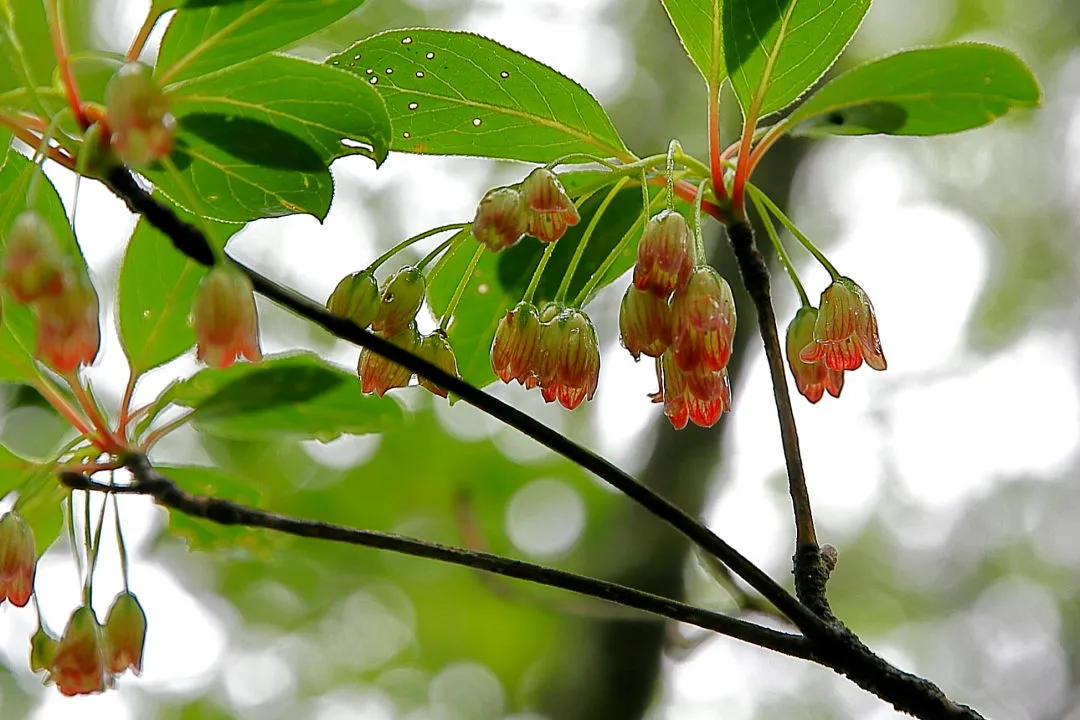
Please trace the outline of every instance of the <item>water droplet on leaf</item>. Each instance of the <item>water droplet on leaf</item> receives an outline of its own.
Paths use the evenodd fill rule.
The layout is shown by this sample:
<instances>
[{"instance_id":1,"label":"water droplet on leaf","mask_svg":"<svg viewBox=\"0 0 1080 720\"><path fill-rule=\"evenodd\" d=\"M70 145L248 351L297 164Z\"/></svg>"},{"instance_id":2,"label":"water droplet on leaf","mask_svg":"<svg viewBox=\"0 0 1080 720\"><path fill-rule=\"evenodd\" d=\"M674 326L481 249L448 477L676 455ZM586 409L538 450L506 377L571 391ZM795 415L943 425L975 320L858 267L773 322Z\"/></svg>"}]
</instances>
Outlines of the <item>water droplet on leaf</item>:
<instances>
[{"instance_id":1,"label":"water droplet on leaf","mask_svg":"<svg viewBox=\"0 0 1080 720\"><path fill-rule=\"evenodd\" d=\"M378 80L378 76L372 76L369 81L371 85L377 84Z\"/></svg>"},{"instance_id":2,"label":"water droplet on leaf","mask_svg":"<svg viewBox=\"0 0 1080 720\"><path fill-rule=\"evenodd\" d=\"M473 125L478 127L482 124L482 120L479 118L474 118L472 122Z\"/></svg>"},{"instance_id":3,"label":"water droplet on leaf","mask_svg":"<svg viewBox=\"0 0 1080 720\"><path fill-rule=\"evenodd\" d=\"M415 75L416 75L417 78L423 78L425 75L423 71L417 71Z\"/></svg>"},{"instance_id":4,"label":"water droplet on leaf","mask_svg":"<svg viewBox=\"0 0 1080 720\"><path fill-rule=\"evenodd\" d=\"M407 139L411 137L411 133L407 131L406 131L404 132L403 133L403 138Z\"/></svg>"},{"instance_id":5,"label":"water droplet on leaf","mask_svg":"<svg viewBox=\"0 0 1080 720\"><path fill-rule=\"evenodd\" d=\"M505 71L501 71L500 76L501 78L505 79L509 77L509 72Z\"/></svg>"},{"instance_id":6,"label":"water droplet on leaf","mask_svg":"<svg viewBox=\"0 0 1080 720\"><path fill-rule=\"evenodd\" d=\"M406 37L402 39L401 43L404 45L408 45L412 43L412 38L410 37Z\"/></svg>"},{"instance_id":7,"label":"water droplet on leaf","mask_svg":"<svg viewBox=\"0 0 1080 720\"><path fill-rule=\"evenodd\" d=\"M412 110L416 110L418 107L418 103L416 102L412 102L408 104L408 109Z\"/></svg>"},{"instance_id":8,"label":"water droplet on leaf","mask_svg":"<svg viewBox=\"0 0 1080 720\"><path fill-rule=\"evenodd\" d=\"M366 74L371 75L374 73L374 69L372 68L367 68L365 71Z\"/></svg>"},{"instance_id":9,"label":"water droplet on leaf","mask_svg":"<svg viewBox=\"0 0 1080 720\"><path fill-rule=\"evenodd\" d=\"M392 68L386 68L385 73L388 75L393 74L393 72L394 72Z\"/></svg>"},{"instance_id":10,"label":"water droplet on leaf","mask_svg":"<svg viewBox=\"0 0 1080 720\"><path fill-rule=\"evenodd\" d=\"M434 59L436 53L432 52L428 52L425 57L429 60Z\"/></svg>"}]
</instances>

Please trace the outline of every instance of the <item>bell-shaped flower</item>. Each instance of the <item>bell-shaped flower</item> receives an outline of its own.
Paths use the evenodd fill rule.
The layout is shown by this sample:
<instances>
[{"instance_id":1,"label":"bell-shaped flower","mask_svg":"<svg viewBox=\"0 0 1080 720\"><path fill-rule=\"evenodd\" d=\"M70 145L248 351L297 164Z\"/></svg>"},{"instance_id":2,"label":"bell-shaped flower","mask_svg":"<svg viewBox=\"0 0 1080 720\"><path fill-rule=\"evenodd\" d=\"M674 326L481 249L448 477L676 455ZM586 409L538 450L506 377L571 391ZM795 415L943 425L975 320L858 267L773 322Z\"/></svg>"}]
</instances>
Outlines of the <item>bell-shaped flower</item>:
<instances>
[{"instance_id":1,"label":"bell-shaped flower","mask_svg":"<svg viewBox=\"0 0 1080 720\"><path fill-rule=\"evenodd\" d=\"M829 369L822 361L806 362L800 356L800 351L814 342L814 330L819 313L817 309L812 307L801 307L789 325L786 334L786 356L798 391L812 403L818 402L827 390L833 397L839 397L844 383L843 371Z\"/></svg>"},{"instance_id":2,"label":"bell-shaped flower","mask_svg":"<svg viewBox=\"0 0 1080 720\"><path fill-rule=\"evenodd\" d=\"M393 337L405 331L415 319L426 293L426 281L422 272L416 267L408 266L401 269L387 280L382 288L380 305L371 328L385 337Z\"/></svg>"},{"instance_id":3,"label":"bell-shaped flower","mask_svg":"<svg viewBox=\"0 0 1080 720\"><path fill-rule=\"evenodd\" d=\"M568 227L578 224L580 217L578 210L566 192L557 175L545 168L537 168L530 173L520 185L520 190L527 210L528 234L546 243L554 242L563 237Z\"/></svg>"},{"instance_id":4,"label":"bell-shaped flower","mask_svg":"<svg viewBox=\"0 0 1080 720\"><path fill-rule=\"evenodd\" d=\"M829 370L841 371L858 369L864 361L872 368L879 371L886 369L886 361L882 351L876 318L872 304L863 289L849 278L839 277L822 293L819 310L814 329L813 340L800 350L799 356L802 361L808 363L822 362Z\"/></svg>"},{"instance_id":5,"label":"bell-shaped flower","mask_svg":"<svg viewBox=\"0 0 1080 720\"><path fill-rule=\"evenodd\" d=\"M351 320L360 327L366 328L375 320L380 308L380 294L376 281L369 271L359 271L346 276L337 285L327 300L326 307L333 314Z\"/></svg>"},{"instance_id":6,"label":"bell-shaped flower","mask_svg":"<svg viewBox=\"0 0 1080 720\"><path fill-rule=\"evenodd\" d=\"M725 368L730 358L736 325L736 314L734 301L730 287L714 268L703 266L694 270L684 290L676 292L672 302L672 313L674 317L673 347L675 360L683 370L692 370L700 366L714 371Z\"/></svg>"},{"instance_id":7,"label":"bell-shaped flower","mask_svg":"<svg viewBox=\"0 0 1080 720\"><path fill-rule=\"evenodd\" d=\"M113 150L123 163L134 168L143 167L168 155L172 146L175 121L170 112L168 99L154 78L152 68L140 62L128 62L121 66L106 88L106 117L110 133L110 143Z\"/></svg>"},{"instance_id":8,"label":"bell-shaped flower","mask_svg":"<svg viewBox=\"0 0 1080 720\"><path fill-rule=\"evenodd\" d=\"M50 669L49 680L55 683L62 694L69 696L102 692L112 681L108 666L108 651L103 631L92 609L86 605L75 610L70 619L58 645Z\"/></svg>"},{"instance_id":9,"label":"bell-shaped flower","mask_svg":"<svg viewBox=\"0 0 1080 720\"><path fill-rule=\"evenodd\" d=\"M671 307L668 301L649 292L639 290L631 284L624 295L620 306L619 321L621 342L637 361L642 354L656 358L660 357L672 342L673 322Z\"/></svg>"},{"instance_id":10,"label":"bell-shaped flower","mask_svg":"<svg viewBox=\"0 0 1080 720\"><path fill-rule=\"evenodd\" d=\"M365 348L360 353L357 370L361 385L361 389L364 394L375 394L380 397L392 389L407 386L412 377L412 371ZM392 344L415 353L420 342L415 324L411 324L402 332L388 339Z\"/></svg>"},{"instance_id":11,"label":"bell-shaped flower","mask_svg":"<svg viewBox=\"0 0 1080 720\"><path fill-rule=\"evenodd\" d=\"M646 225L637 248L637 258L633 273L633 283L637 289L651 292L658 297L666 299L673 292L685 288L693 269L692 247L693 238L686 220L680 213L670 210L664 210L651 218Z\"/></svg>"},{"instance_id":12,"label":"bell-shaped flower","mask_svg":"<svg viewBox=\"0 0 1080 720\"><path fill-rule=\"evenodd\" d=\"M731 402L730 384L726 368L714 372L699 368L692 372L682 371L670 350L662 357L662 391L653 400L664 402L664 412L675 429L680 431L691 421L699 427L710 427L718 421L724 412L730 410Z\"/></svg>"},{"instance_id":13,"label":"bell-shaped flower","mask_svg":"<svg viewBox=\"0 0 1080 720\"><path fill-rule=\"evenodd\" d=\"M2 269L3 283L17 302L24 304L45 296L54 296L62 292L64 276L68 263L59 246L55 234L43 218L34 210L27 210L18 215L4 239Z\"/></svg>"},{"instance_id":14,"label":"bell-shaped flower","mask_svg":"<svg viewBox=\"0 0 1080 720\"><path fill-rule=\"evenodd\" d=\"M584 400L592 400L597 387L600 364L599 344L593 324L586 314L576 308L565 308L553 319L543 324L540 339L541 357L539 369L539 382L544 399L548 402L558 401L567 409L573 410Z\"/></svg>"},{"instance_id":15,"label":"bell-shaped flower","mask_svg":"<svg viewBox=\"0 0 1080 720\"><path fill-rule=\"evenodd\" d=\"M490 250L496 252L514 245L525 233L529 227L528 214L523 195L516 187L501 187L489 190L480 201L471 228L472 235Z\"/></svg>"},{"instance_id":16,"label":"bell-shaped flower","mask_svg":"<svg viewBox=\"0 0 1080 720\"><path fill-rule=\"evenodd\" d=\"M46 630L39 620L38 628L31 637L30 668L33 673L52 668L59 642L59 640Z\"/></svg>"},{"instance_id":17,"label":"bell-shaped flower","mask_svg":"<svg viewBox=\"0 0 1080 720\"><path fill-rule=\"evenodd\" d=\"M454 351L444 331L439 330L422 338L416 354L450 374L456 377L460 376ZM419 378L419 384L431 392L442 397L447 397L447 391L426 378Z\"/></svg>"},{"instance_id":18,"label":"bell-shaped flower","mask_svg":"<svg viewBox=\"0 0 1080 720\"><path fill-rule=\"evenodd\" d=\"M91 282L84 272L69 269L65 273L60 294L40 296L33 304L34 311L38 318L38 333L35 357L63 375L73 372L80 366L92 364L100 348L99 305L98 296Z\"/></svg>"},{"instance_id":19,"label":"bell-shaped flower","mask_svg":"<svg viewBox=\"0 0 1080 720\"><path fill-rule=\"evenodd\" d=\"M243 357L252 362L258 362L262 356L259 344L258 317L252 284L246 275L230 267L219 264L212 268L202 280L197 290L194 302L192 318L197 342L197 359L212 368L223 368L231 366L238 358Z\"/></svg>"},{"instance_id":20,"label":"bell-shaped flower","mask_svg":"<svg viewBox=\"0 0 1080 720\"><path fill-rule=\"evenodd\" d=\"M541 323L538 309L530 303L522 301L501 318L497 327L490 353L492 369L505 384L515 380L528 387L534 387L539 379L539 343L541 332Z\"/></svg>"},{"instance_id":21,"label":"bell-shaped flower","mask_svg":"<svg viewBox=\"0 0 1080 720\"><path fill-rule=\"evenodd\" d=\"M108 671L117 676L131 667L135 675L141 674L143 653L147 624L145 613L135 595L126 590L115 597L106 617L104 632L108 656Z\"/></svg>"},{"instance_id":22,"label":"bell-shaped flower","mask_svg":"<svg viewBox=\"0 0 1080 720\"><path fill-rule=\"evenodd\" d=\"M34 536L31 528L21 516L12 510L0 518L0 602L6 599L16 606L21 607L26 605L33 591L36 565Z\"/></svg>"}]
</instances>

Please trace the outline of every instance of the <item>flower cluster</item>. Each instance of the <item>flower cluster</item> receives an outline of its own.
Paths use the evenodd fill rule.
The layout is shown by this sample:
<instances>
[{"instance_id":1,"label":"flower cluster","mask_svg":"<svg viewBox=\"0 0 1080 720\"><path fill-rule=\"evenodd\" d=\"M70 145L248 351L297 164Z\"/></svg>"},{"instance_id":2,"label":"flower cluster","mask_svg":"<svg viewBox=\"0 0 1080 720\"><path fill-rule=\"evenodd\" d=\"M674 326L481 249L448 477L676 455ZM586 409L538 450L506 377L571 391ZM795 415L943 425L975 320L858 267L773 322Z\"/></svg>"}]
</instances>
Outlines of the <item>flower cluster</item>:
<instances>
[{"instance_id":1,"label":"flower cluster","mask_svg":"<svg viewBox=\"0 0 1080 720\"><path fill-rule=\"evenodd\" d=\"M33 210L26 210L18 215L5 237L1 272L3 284L16 302L30 306L38 321L38 335L35 356L60 374L68 375L82 365L92 364L100 347L99 308L98 297L84 266L62 251L55 234L43 217Z\"/></svg>"},{"instance_id":2,"label":"flower cluster","mask_svg":"<svg viewBox=\"0 0 1080 720\"><path fill-rule=\"evenodd\" d=\"M666 210L650 219L639 242L632 283L624 295L620 309L620 331L623 344L636 360L645 355L656 358L661 391L652 396L655 402L663 402L665 414L677 430L692 422L703 427L710 427L730 408L731 396L727 370L736 324L736 313L730 286L712 267L705 265L694 266L694 240L685 218L675 211Z\"/></svg>"},{"instance_id":3,"label":"flower cluster","mask_svg":"<svg viewBox=\"0 0 1080 720\"><path fill-rule=\"evenodd\" d=\"M798 391L814 404L827 392L834 397L839 397L844 383L843 372L858 369L865 361L868 366L878 371L886 369L886 361L881 348L876 317L871 302L862 288L848 277L838 277L821 295L820 308L804 307L799 310L787 329L786 342L786 354Z\"/></svg>"},{"instance_id":4,"label":"flower cluster","mask_svg":"<svg viewBox=\"0 0 1080 720\"><path fill-rule=\"evenodd\" d=\"M37 629L30 639L30 665L33 672L46 672L45 683L56 685L61 693L68 696L101 692L113 685L116 677L130 668L136 675L141 673L147 621L137 597L125 589L114 598L103 626L88 603L77 608L71 616L62 635L58 639L46 629L39 618ZM26 607L34 591L36 553L33 532L24 519L13 510L0 518L0 603L6 600L16 607Z\"/></svg>"},{"instance_id":5,"label":"flower cluster","mask_svg":"<svg viewBox=\"0 0 1080 720\"><path fill-rule=\"evenodd\" d=\"M415 320L426 296L426 279L417 267L407 266L388 278L380 291L371 271L356 272L342 279L328 298L326 306L329 311L364 328L370 327L377 335L406 350L415 353L452 375L458 376L456 357L445 332L441 329L423 337L418 331ZM357 369L362 393L382 396L391 389L407 386L414 376L409 370L365 348L360 353ZM419 385L442 397L447 397L446 390L422 378Z\"/></svg>"},{"instance_id":6,"label":"flower cluster","mask_svg":"<svg viewBox=\"0 0 1080 720\"><path fill-rule=\"evenodd\" d=\"M570 226L576 225L580 220L579 213L556 175L546 168L536 168L519 185L496 188L487 192L480 202L472 226L473 236L493 252L511 247L526 233L546 243L558 241Z\"/></svg>"}]
</instances>

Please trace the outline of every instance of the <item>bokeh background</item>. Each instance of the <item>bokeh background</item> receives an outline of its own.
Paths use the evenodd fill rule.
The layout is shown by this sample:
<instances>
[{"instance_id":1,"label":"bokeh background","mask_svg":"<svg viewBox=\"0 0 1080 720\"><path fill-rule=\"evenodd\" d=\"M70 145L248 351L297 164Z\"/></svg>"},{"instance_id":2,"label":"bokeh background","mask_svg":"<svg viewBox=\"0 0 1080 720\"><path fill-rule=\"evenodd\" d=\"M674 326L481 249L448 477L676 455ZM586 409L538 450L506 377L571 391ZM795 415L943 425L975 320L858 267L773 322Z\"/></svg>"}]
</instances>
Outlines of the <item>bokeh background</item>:
<instances>
[{"instance_id":1,"label":"bokeh background","mask_svg":"<svg viewBox=\"0 0 1080 720\"><path fill-rule=\"evenodd\" d=\"M1067 0L877 0L838 69L911 45L977 39L1008 45L1033 67L1045 91L1045 107L955 138L782 141L757 178L841 269L866 288L877 308L889 371L850 374L841 400L796 406L820 537L840 550L830 590L835 610L872 646L904 668L933 678L953 697L995 718L1080 720L1080 454L1080 308L1077 248L1080 196L1080 4ZM891 709L828 670L569 595L414 559L170 518L145 500L124 497L120 508L134 560L131 583L150 617L144 674L99 697L65 699L26 670L32 611L0 608L0 718L469 720L582 720L897 717ZM395 394L411 419L385 435L298 444L254 444L179 432L158 448L161 463L221 467L178 478L272 510L474 546L584 572L714 608L760 618L671 532L571 465L460 403L451 408L412 387ZM646 397L654 382L649 364L636 365L618 345L616 313L622 282L590 306L604 349L600 389L592 406L569 415L514 387L495 391L634 472L787 583L793 537L774 411L749 302L741 301L740 348L733 366L735 410L713 429L674 432ZM604 103L629 146L640 154L663 151L672 136L701 156L705 150L704 88L656 0L369 0L357 13L293 51L318 59L382 29L426 25L472 30L536 57L584 84ZM339 279L407 236L438 224L467 220L485 188L522 178L524 166L470 159L392 156L380 171L358 156L335 163L336 200L324 225L306 216L253 223L229 247L259 269L321 301ZM87 181L78 190L76 228L100 289L113 288L132 219L109 193ZM68 0L76 47L122 52L150 3L141 0ZM6 387L0 441L23 456L44 456L64 429L31 392ZM70 550L61 539L40 562L39 591L46 623L59 631L80 596ZM308 347L348 367L358 352L263 304L266 351ZM114 336L91 375L107 399L118 402L127 368ZM189 355L153 373L138 388L142 400L197 368ZM100 612L120 585L119 565L107 544L95 587ZM811 293L823 290L827 275L793 248ZM795 311L795 295L778 274L776 304L784 321ZM734 282L731 259L713 225L714 260ZM70 210L77 191L70 175L49 171Z\"/></svg>"}]
</instances>

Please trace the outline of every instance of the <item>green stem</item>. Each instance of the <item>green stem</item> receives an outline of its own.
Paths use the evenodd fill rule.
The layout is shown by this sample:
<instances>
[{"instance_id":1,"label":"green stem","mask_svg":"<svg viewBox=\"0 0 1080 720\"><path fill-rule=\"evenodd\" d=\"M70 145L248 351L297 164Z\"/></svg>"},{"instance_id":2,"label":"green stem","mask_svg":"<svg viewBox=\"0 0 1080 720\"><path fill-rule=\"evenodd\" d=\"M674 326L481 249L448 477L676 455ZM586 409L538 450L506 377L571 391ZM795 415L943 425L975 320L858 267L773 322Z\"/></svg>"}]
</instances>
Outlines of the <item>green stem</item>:
<instances>
[{"instance_id":1,"label":"green stem","mask_svg":"<svg viewBox=\"0 0 1080 720\"><path fill-rule=\"evenodd\" d=\"M587 153L571 153L560 157L546 164L544 167L549 170L553 170L554 168L567 163L573 160L586 160L603 166L612 170L618 170L620 166L598 156Z\"/></svg>"},{"instance_id":2,"label":"green stem","mask_svg":"<svg viewBox=\"0 0 1080 720\"><path fill-rule=\"evenodd\" d=\"M755 188L750 188L751 199L762 221L780 260L798 293L803 307L810 307L811 304L803 285L800 280L792 262L777 232L771 217L759 197L760 192Z\"/></svg>"},{"instance_id":3,"label":"green stem","mask_svg":"<svg viewBox=\"0 0 1080 720\"><path fill-rule=\"evenodd\" d=\"M83 589L83 601L85 605L89 606L91 602L91 580L93 572L92 557L91 520L90 497L90 492L86 490L84 501L84 549L86 556L86 572Z\"/></svg>"},{"instance_id":4,"label":"green stem","mask_svg":"<svg viewBox=\"0 0 1080 720\"><path fill-rule=\"evenodd\" d=\"M531 278L528 286L523 296L523 302L532 303L535 291L551 257L555 249L556 243L552 242L547 244L538 265Z\"/></svg>"},{"instance_id":5,"label":"green stem","mask_svg":"<svg viewBox=\"0 0 1080 720\"><path fill-rule=\"evenodd\" d=\"M747 190L777 218L823 266L834 280L842 276L818 248L810 241L764 192L755 186L748 183Z\"/></svg>"},{"instance_id":6,"label":"green stem","mask_svg":"<svg viewBox=\"0 0 1080 720\"><path fill-rule=\"evenodd\" d=\"M69 540L75 560L79 577L82 578L84 571L83 558L78 547L77 532L75 526L74 502L73 500L74 492L69 492L67 497L68 515L68 530Z\"/></svg>"},{"instance_id":7,"label":"green stem","mask_svg":"<svg viewBox=\"0 0 1080 720\"><path fill-rule=\"evenodd\" d=\"M616 196L629 181L629 178L623 178L614 184L603 200L591 219L577 247L565 274L556 293L556 302L563 303L569 288L572 279L576 272L587 245L600 220Z\"/></svg>"},{"instance_id":8,"label":"green stem","mask_svg":"<svg viewBox=\"0 0 1080 720\"><path fill-rule=\"evenodd\" d=\"M431 271L427 273L427 285L430 287L449 261L454 255L457 250L471 237L470 226L467 226L450 238L451 247L449 251L443 253L434 266ZM425 267L430 258L426 257L420 261L419 267Z\"/></svg>"},{"instance_id":9,"label":"green stem","mask_svg":"<svg viewBox=\"0 0 1080 720\"><path fill-rule=\"evenodd\" d=\"M114 508L114 513L116 537L119 550L122 574L123 584L125 592L129 591L129 561L121 527L118 504L117 495L113 493L112 497Z\"/></svg>"},{"instance_id":10,"label":"green stem","mask_svg":"<svg viewBox=\"0 0 1080 720\"><path fill-rule=\"evenodd\" d=\"M399 252L410 246L431 236L452 230L459 231L464 228L469 227L472 223L454 223L433 228L413 236L392 247L381 255L365 269L372 274L384 263Z\"/></svg>"},{"instance_id":11,"label":"green stem","mask_svg":"<svg viewBox=\"0 0 1080 720\"><path fill-rule=\"evenodd\" d=\"M458 236L455 235L441 243L435 248L421 259L416 265L417 269L422 270L450 247Z\"/></svg>"},{"instance_id":12,"label":"green stem","mask_svg":"<svg viewBox=\"0 0 1080 720\"><path fill-rule=\"evenodd\" d=\"M475 271L477 265L486 248L483 244L478 244L470 261L468 268L460 280L440 322L440 329L446 331L463 294Z\"/></svg>"},{"instance_id":13,"label":"green stem","mask_svg":"<svg viewBox=\"0 0 1080 720\"><path fill-rule=\"evenodd\" d=\"M89 606L92 600L92 579L99 554L101 537L105 513L107 505L106 499L104 497L98 517L98 522L94 537L87 576L87 584L85 597L86 603ZM87 495L87 522L89 522L90 511L89 504L89 492ZM113 485L113 472L110 472L109 486Z\"/></svg>"},{"instance_id":14,"label":"green stem","mask_svg":"<svg viewBox=\"0 0 1080 720\"><path fill-rule=\"evenodd\" d=\"M698 186L694 201L694 256L692 259L695 266L705 262L706 256L704 245L702 222L702 202L709 180L705 179L700 182Z\"/></svg>"},{"instance_id":15,"label":"green stem","mask_svg":"<svg viewBox=\"0 0 1080 720\"><path fill-rule=\"evenodd\" d=\"M677 139L672 139L669 144L666 160L665 170L668 210L674 211L674 203L675 163L676 154L681 154L681 147Z\"/></svg>"},{"instance_id":16,"label":"green stem","mask_svg":"<svg viewBox=\"0 0 1080 720\"><path fill-rule=\"evenodd\" d=\"M26 192L26 201L28 206L34 205L41 176L43 175L43 163L48 156L49 144L61 120L67 114L66 110L58 112L51 119L41 137L41 141L35 151L32 161L35 165L35 169Z\"/></svg>"},{"instance_id":17,"label":"green stem","mask_svg":"<svg viewBox=\"0 0 1080 720\"><path fill-rule=\"evenodd\" d=\"M150 448L166 435L190 421L194 411L188 411L173 420L166 423L148 434L142 444L143 451L148 452Z\"/></svg>"}]
</instances>

